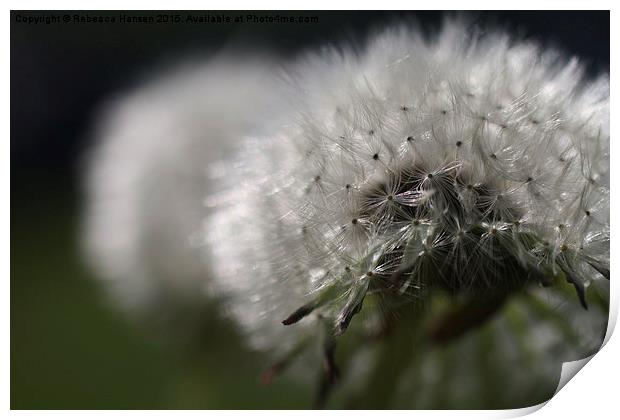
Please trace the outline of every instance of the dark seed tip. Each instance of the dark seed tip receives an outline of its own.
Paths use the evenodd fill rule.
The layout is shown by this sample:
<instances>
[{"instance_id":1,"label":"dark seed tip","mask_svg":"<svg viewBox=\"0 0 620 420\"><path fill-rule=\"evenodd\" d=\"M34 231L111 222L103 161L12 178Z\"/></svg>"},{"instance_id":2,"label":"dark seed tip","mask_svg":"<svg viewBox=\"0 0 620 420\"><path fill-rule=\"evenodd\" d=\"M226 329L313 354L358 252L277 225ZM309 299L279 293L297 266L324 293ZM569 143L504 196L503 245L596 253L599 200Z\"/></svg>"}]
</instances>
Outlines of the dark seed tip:
<instances>
[{"instance_id":1,"label":"dark seed tip","mask_svg":"<svg viewBox=\"0 0 620 420\"><path fill-rule=\"evenodd\" d=\"M315 305L308 304L301 307L296 310L284 320L283 319L282 324L286 326L291 325L296 323L308 315L315 309Z\"/></svg>"}]
</instances>

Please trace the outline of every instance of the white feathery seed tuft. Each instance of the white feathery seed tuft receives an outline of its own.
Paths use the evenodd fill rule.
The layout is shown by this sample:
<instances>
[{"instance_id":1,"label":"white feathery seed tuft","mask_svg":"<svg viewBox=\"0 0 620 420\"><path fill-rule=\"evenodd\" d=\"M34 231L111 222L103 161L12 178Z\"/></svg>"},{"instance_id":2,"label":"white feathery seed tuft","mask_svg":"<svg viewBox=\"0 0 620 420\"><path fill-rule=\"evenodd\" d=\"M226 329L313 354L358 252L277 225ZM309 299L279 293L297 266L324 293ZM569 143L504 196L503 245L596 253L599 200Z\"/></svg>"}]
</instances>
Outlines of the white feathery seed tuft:
<instances>
[{"instance_id":1,"label":"white feathery seed tuft","mask_svg":"<svg viewBox=\"0 0 620 420\"><path fill-rule=\"evenodd\" d=\"M130 94L110 102L97 132L98 143L88 155L86 181L86 215L84 227L84 245L89 262L105 281L115 301L130 311L149 316L171 306L187 306L189 297L206 296L205 282L210 273L196 244L201 243L200 227L204 214L204 195L218 190L207 178L207 166L228 157L236 140L249 131L260 131L270 127L262 121L258 122L249 116L255 106L267 112L275 105L274 100L264 93L275 65L266 58L247 58L242 61L221 53L207 62L192 60L179 65L172 73L157 77Z\"/></svg>"},{"instance_id":2,"label":"white feathery seed tuft","mask_svg":"<svg viewBox=\"0 0 620 420\"><path fill-rule=\"evenodd\" d=\"M462 24L451 22L430 42L417 32L403 27L381 33L359 55L346 48L325 50L305 56L288 69L285 96L292 98L287 124L266 136L249 135L240 146L231 169L212 182L225 184L228 194L215 200L216 214L208 218L203 229L215 274L211 289L229 298L229 310L249 334L255 346L262 349L294 342L307 328L299 326L296 333L278 324L282 319L291 324L311 313L331 324L336 335L343 333L369 293L396 292L415 301L423 290L437 288L461 295L501 294L560 277L572 282L585 306L584 289L594 279L609 275L609 93L608 76L588 81L576 59L566 60L558 53L542 51L534 44L514 41L498 32L472 39Z\"/></svg>"}]
</instances>

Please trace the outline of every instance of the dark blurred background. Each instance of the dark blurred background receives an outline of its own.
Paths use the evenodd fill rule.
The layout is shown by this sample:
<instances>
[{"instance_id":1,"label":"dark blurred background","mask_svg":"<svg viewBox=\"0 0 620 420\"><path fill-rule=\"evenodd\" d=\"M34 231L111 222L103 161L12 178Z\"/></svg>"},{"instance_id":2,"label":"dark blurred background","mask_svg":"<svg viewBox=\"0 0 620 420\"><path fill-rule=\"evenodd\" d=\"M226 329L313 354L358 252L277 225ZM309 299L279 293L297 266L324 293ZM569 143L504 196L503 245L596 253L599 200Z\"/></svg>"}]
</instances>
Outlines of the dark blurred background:
<instances>
[{"instance_id":1,"label":"dark blurred background","mask_svg":"<svg viewBox=\"0 0 620 420\"><path fill-rule=\"evenodd\" d=\"M157 335L134 326L105 302L97 284L81 260L78 245L80 201L79 166L97 116L106 101L132 87L154 71L188 55L206 57L231 44L267 49L291 56L307 48L345 39L363 39L367 31L404 19L429 29L437 27L444 16L443 12L280 12L276 14L317 16L318 22L299 24L282 23L206 24L131 24L77 23L29 24L17 22L18 17L63 16L65 11L39 12L12 11L11 16L11 408L289 408L306 406L311 397L304 387L281 381L265 389L256 380L265 362L243 348L237 332L213 315L208 357L194 355L190 364L185 353L159 340ZM469 15L473 23L484 27L490 23L582 58L591 74L609 71L609 12L532 12L480 12ZM118 12L69 12L94 16L118 16ZM126 16L156 14L163 12L124 12ZM248 12L212 12L232 16ZM253 12L260 17L269 12Z\"/></svg>"}]
</instances>

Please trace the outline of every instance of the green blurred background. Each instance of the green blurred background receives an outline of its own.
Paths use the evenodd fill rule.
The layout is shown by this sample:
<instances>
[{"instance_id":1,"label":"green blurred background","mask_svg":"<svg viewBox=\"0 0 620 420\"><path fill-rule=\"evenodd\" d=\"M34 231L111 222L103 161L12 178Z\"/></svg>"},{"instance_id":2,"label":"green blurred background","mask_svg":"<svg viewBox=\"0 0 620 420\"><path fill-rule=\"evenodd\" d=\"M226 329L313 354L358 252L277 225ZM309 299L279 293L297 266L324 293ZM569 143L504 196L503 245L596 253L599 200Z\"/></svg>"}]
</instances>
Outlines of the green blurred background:
<instances>
[{"instance_id":1,"label":"green blurred background","mask_svg":"<svg viewBox=\"0 0 620 420\"><path fill-rule=\"evenodd\" d=\"M261 386L258 379L266 361L243 348L239 335L211 309L204 312L204 337L170 342L164 338L166 332L134 325L106 301L97 282L81 262L77 238L79 231L79 211L74 192L63 183L42 188L36 178L12 194L13 202L28 201L33 204L14 212L11 223L12 236L11 263L11 408L16 409L52 409L215 408L289 408L308 405L313 394L286 381L278 381L268 387ZM204 344L195 340L207 340Z\"/></svg>"},{"instance_id":2,"label":"green blurred background","mask_svg":"<svg viewBox=\"0 0 620 420\"><path fill-rule=\"evenodd\" d=\"M269 361L245 348L237 330L217 315L215 305L205 305L200 335L167 340L165 331L132 323L107 300L92 273L85 267L79 246L81 199L79 172L81 157L90 144L90 132L103 103L131 86L160 66L188 54L206 56L231 43L266 46L287 57L309 47L344 38L356 39L368 30L396 19L416 19L417 25L434 26L441 20L443 13L311 12L305 14L319 17L319 23L299 25L74 25L29 25L16 23L16 15L41 15L47 12L11 12L11 408L18 409L304 408L312 407L314 383L299 383L286 376L265 387L257 379ZM518 29L520 33L548 42L586 58L590 72L609 71L609 13L574 13L500 12L475 15L482 22L490 21ZM450 407L467 405L467 398L446 402L444 382L435 380L436 391L425 385L426 398L418 389L419 407ZM427 359L448 366L459 359L450 348L431 352ZM553 384L541 384L540 388L520 397L522 403L534 402L548 397ZM484 338L486 329L475 333Z\"/></svg>"}]
</instances>

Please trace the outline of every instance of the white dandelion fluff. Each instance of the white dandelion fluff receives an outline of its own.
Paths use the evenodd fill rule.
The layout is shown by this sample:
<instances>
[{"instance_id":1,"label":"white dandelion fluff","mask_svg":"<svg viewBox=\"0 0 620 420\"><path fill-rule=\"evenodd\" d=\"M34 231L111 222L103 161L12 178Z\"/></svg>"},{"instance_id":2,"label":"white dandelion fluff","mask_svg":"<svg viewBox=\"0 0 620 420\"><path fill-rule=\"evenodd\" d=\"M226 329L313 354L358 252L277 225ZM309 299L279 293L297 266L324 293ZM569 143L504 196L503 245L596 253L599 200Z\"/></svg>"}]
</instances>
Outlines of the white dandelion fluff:
<instances>
[{"instance_id":1,"label":"white dandelion fluff","mask_svg":"<svg viewBox=\"0 0 620 420\"><path fill-rule=\"evenodd\" d=\"M345 48L308 55L292 66L288 83L293 101L290 123L264 137L249 136L239 149L236 166L243 169L223 174L230 194L216 204L220 212L207 220L205 231L216 272L213 287L231 299L230 309L260 349L282 344L296 335L278 326L277 319L291 324L312 313L331 324L336 335L343 333L369 293L408 295L413 303L424 290L438 288L458 295L499 295L562 277L572 283L585 307L584 288L594 279L609 275L608 78L586 81L577 62L552 52L541 52L535 44L513 42L506 36L496 33L472 39L461 24L447 24L435 40L426 41L418 32L400 28L382 33L359 55Z\"/></svg>"},{"instance_id":2,"label":"white dandelion fluff","mask_svg":"<svg viewBox=\"0 0 620 420\"><path fill-rule=\"evenodd\" d=\"M527 289L569 283L573 289L572 302L587 308L586 291L591 284L609 280L609 76L588 79L579 61L497 32L473 36L462 22L448 21L437 35L429 39L404 25L373 36L362 50L341 46L309 53L287 64L223 59L150 85L121 104L95 157L90 179L90 208L87 231L92 258L123 299L135 306L151 308L160 296L208 294L223 299L225 311L242 328L254 349L277 352L282 357L271 373L280 370L309 343L322 339L328 383L335 378L334 345L351 328L362 336L380 335L389 325L391 312L404 323L423 317L416 308L409 319L404 314L412 308L428 307L436 292L454 297L462 309L452 314L453 326L439 323L429 328L431 340L443 342L489 317L513 295ZM463 324L464 313L475 314L470 326Z\"/></svg>"},{"instance_id":3,"label":"white dandelion fluff","mask_svg":"<svg viewBox=\"0 0 620 420\"><path fill-rule=\"evenodd\" d=\"M116 300L130 311L145 313L161 312L162 307L177 300L179 306L187 305L190 298L199 302L205 295L205 282L209 272L195 244L199 240L199 227L204 216L204 195L214 191L206 176L207 166L228 156L236 140L250 130L262 130L268 126L263 123L259 126L250 116L255 106L269 112L274 103L272 98L263 94L269 82L267 76L274 65L268 59L248 58L241 62L223 53L206 62L193 60L177 67L173 73L157 77L133 93L110 103L98 131L99 142L88 157L88 170L86 186L87 201L84 242L89 261L106 281ZM245 100L247 94L254 99L250 102Z\"/></svg>"}]
</instances>

